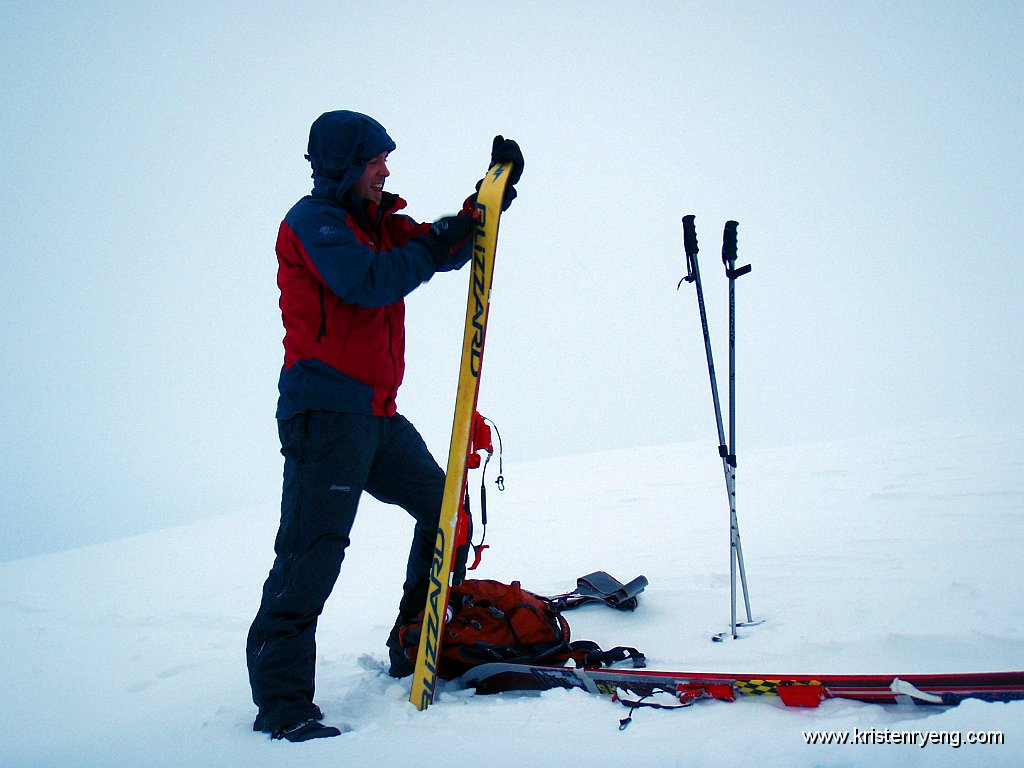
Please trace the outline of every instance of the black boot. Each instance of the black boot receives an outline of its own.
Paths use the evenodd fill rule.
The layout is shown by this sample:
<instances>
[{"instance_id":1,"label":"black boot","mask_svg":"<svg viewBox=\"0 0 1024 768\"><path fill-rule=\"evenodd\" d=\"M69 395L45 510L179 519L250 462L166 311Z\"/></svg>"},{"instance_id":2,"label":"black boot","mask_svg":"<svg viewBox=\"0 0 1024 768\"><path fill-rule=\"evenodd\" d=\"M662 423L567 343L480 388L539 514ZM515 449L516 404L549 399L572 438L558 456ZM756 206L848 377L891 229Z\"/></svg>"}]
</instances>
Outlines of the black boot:
<instances>
[{"instance_id":1,"label":"black boot","mask_svg":"<svg viewBox=\"0 0 1024 768\"><path fill-rule=\"evenodd\" d=\"M386 643L389 651L390 662L389 675L395 678L403 678L412 675L415 670L415 661L410 659L401 643L399 634L402 626L407 622L399 615Z\"/></svg>"},{"instance_id":2,"label":"black boot","mask_svg":"<svg viewBox=\"0 0 1024 768\"><path fill-rule=\"evenodd\" d=\"M284 739L294 743L315 739L333 737L341 734L341 730L332 726L327 726L315 719L311 718L277 730L272 733L271 739Z\"/></svg>"},{"instance_id":3,"label":"black boot","mask_svg":"<svg viewBox=\"0 0 1024 768\"><path fill-rule=\"evenodd\" d=\"M258 712L253 725L253 731L258 732L271 733L275 730L266 724L262 712ZM321 721L324 716L320 708L315 704L313 704L313 714L311 719Z\"/></svg>"}]
</instances>

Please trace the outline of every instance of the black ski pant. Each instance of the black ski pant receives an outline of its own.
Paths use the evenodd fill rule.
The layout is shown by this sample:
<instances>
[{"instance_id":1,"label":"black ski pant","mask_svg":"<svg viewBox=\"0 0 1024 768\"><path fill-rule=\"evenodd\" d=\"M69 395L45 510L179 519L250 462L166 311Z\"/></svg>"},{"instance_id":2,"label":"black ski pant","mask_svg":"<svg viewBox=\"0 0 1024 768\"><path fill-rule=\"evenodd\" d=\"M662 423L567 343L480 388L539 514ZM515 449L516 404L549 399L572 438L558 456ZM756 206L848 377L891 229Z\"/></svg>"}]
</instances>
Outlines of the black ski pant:
<instances>
[{"instance_id":1,"label":"black ski pant","mask_svg":"<svg viewBox=\"0 0 1024 768\"><path fill-rule=\"evenodd\" d=\"M252 692L263 730L274 730L321 714L313 702L317 621L338 577L361 494L364 490L381 501L404 507L416 521L399 612L400 620L414 616L424 607L443 493L445 477L415 427L401 415L385 417L314 410L278 422L285 464L280 525L275 542L275 561L263 588L261 606L247 634L247 663ZM373 574L367 574L363 583L373 583Z\"/></svg>"}]
</instances>

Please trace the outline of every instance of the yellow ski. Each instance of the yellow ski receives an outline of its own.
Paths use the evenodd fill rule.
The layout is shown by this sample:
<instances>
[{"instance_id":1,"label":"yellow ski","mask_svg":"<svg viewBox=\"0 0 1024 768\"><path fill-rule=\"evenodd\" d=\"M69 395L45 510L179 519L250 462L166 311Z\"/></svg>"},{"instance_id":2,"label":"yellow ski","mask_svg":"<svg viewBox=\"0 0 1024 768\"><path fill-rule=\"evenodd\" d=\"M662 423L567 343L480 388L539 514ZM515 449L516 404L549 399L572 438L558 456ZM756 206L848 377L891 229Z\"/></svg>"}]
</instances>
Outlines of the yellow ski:
<instances>
[{"instance_id":1,"label":"yellow ski","mask_svg":"<svg viewBox=\"0 0 1024 768\"><path fill-rule=\"evenodd\" d=\"M419 710L425 709L433 702L437 678L436 672L452 577L455 536L459 510L464 501L467 457L470 449L471 425L477 403L489 306L489 299L503 197L512 163L494 164L481 183L476 202L479 218L474 238L464 336L453 425L442 506L430 575L430 581L410 699Z\"/></svg>"}]
</instances>

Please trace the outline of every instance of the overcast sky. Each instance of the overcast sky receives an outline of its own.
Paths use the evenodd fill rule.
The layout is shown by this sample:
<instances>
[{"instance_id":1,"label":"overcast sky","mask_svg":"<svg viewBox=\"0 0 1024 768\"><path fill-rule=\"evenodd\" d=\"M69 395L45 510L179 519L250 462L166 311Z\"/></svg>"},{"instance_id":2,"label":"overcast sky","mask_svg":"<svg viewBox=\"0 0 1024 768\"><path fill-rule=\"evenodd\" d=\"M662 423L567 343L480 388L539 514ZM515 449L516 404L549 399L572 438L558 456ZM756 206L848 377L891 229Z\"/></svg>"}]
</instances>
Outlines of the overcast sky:
<instances>
[{"instance_id":1,"label":"overcast sky","mask_svg":"<svg viewBox=\"0 0 1024 768\"><path fill-rule=\"evenodd\" d=\"M409 200L411 214L425 221L456 211L485 169L494 133L518 139L527 160L518 200L503 219L480 406L502 429L508 476L518 461L635 445L716 439L696 298L684 275L680 218L696 214L703 278L722 393L727 392L727 288L720 257L723 222L739 220L739 261L754 266L737 284L737 453L857 434L919 422L948 422L955 428L1021 425L1022 165L1024 11L1018 2L693 2L633 4L594 1L557 3L316 2L302 3L5 2L0 13L3 142L0 155L4 375L0 379L4 437L0 453L0 560L65 547L255 505L264 511L278 502L280 468L274 412L282 354L274 240L283 213L311 187L304 155L309 125L323 110L354 109L377 117L397 142L388 187ZM408 372L399 402L445 466L468 274L441 274L408 299Z\"/></svg>"}]
</instances>

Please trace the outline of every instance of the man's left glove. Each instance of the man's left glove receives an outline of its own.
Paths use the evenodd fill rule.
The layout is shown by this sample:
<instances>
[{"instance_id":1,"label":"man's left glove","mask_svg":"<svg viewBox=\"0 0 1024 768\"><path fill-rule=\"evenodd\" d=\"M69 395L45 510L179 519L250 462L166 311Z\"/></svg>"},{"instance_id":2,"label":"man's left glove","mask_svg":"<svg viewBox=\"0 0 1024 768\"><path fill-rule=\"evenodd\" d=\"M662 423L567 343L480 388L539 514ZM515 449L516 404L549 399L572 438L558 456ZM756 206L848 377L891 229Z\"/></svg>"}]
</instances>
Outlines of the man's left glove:
<instances>
[{"instance_id":1,"label":"man's left glove","mask_svg":"<svg viewBox=\"0 0 1024 768\"><path fill-rule=\"evenodd\" d=\"M422 238L429 250L437 271L446 271L457 270L467 263L471 255L471 249L467 247L476 227L476 220L468 214L444 217L434 222L429 230Z\"/></svg>"},{"instance_id":2,"label":"man's left glove","mask_svg":"<svg viewBox=\"0 0 1024 768\"><path fill-rule=\"evenodd\" d=\"M496 135L492 144L491 165L508 162L512 163L512 169L509 184L514 185L520 180L525 164L522 152L517 142L510 139L506 139L500 135Z\"/></svg>"}]
</instances>

